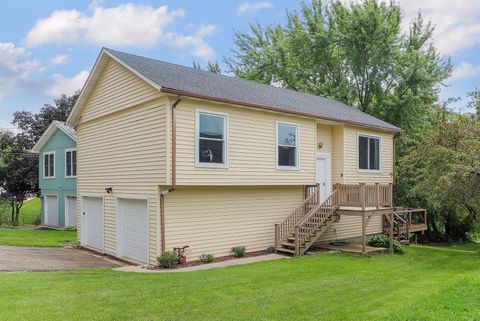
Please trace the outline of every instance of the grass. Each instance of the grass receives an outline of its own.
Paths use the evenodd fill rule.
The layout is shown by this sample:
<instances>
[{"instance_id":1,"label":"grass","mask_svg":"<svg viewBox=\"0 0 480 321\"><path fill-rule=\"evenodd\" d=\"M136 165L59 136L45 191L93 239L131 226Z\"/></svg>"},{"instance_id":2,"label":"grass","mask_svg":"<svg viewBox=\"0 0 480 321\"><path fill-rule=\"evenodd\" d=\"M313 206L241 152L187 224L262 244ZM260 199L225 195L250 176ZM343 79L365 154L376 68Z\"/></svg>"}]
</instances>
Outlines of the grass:
<instances>
[{"instance_id":1,"label":"grass","mask_svg":"<svg viewBox=\"0 0 480 321\"><path fill-rule=\"evenodd\" d=\"M25 201L20 210L20 215L19 219L21 224L26 225L32 225L40 221L41 203L40 198L36 197L29 200ZM4 224L11 224L11 208L8 203L5 203L0 205L0 221Z\"/></svg>"},{"instance_id":2,"label":"grass","mask_svg":"<svg viewBox=\"0 0 480 321\"><path fill-rule=\"evenodd\" d=\"M76 241L76 232L72 231L37 230L30 227L11 228L3 229L0 226L0 245L19 246L48 247L61 247L65 241Z\"/></svg>"},{"instance_id":3,"label":"grass","mask_svg":"<svg viewBox=\"0 0 480 321\"><path fill-rule=\"evenodd\" d=\"M187 273L151 274L122 273L109 270L87 270L41 273L0 273L0 320L146 320L317 320L387 320L391 321L422 320L480 320L480 244L462 246L442 247L409 246L404 256L382 255L366 256L324 253L287 260L264 262L250 265Z\"/></svg>"}]
</instances>

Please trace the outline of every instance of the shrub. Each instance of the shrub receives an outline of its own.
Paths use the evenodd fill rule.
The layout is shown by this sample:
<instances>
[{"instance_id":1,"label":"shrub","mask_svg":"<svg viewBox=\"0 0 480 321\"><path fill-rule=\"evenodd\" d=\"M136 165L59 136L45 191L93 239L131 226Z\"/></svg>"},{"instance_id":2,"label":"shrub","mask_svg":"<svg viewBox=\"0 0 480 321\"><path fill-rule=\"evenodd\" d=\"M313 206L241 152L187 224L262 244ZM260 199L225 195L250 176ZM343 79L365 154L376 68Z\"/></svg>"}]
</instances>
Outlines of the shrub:
<instances>
[{"instance_id":1,"label":"shrub","mask_svg":"<svg viewBox=\"0 0 480 321\"><path fill-rule=\"evenodd\" d=\"M171 268L175 268L178 265L179 261L178 257L171 252L163 252L157 259L157 261L159 265L169 269Z\"/></svg>"},{"instance_id":2,"label":"shrub","mask_svg":"<svg viewBox=\"0 0 480 321\"><path fill-rule=\"evenodd\" d=\"M203 254L199 256L199 259L204 263L210 263L214 261L214 256L211 254Z\"/></svg>"},{"instance_id":3,"label":"shrub","mask_svg":"<svg viewBox=\"0 0 480 321\"><path fill-rule=\"evenodd\" d=\"M383 247L388 248L389 246L389 238L387 235L381 234L377 234L372 237L368 243L369 246L376 247ZM393 245L394 253L400 254L404 254L404 250L402 247L401 243L397 240L393 240Z\"/></svg>"},{"instance_id":4,"label":"shrub","mask_svg":"<svg viewBox=\"0 0 480 321\"><path fill-rule=\"evenodd\" d=\"M246 248L243 246L236 246L232 248L232 252L234 252L234 256L237 257L243 257L245 254Z\"/></svg>"},{"instance_id":5,"label":"shrub","mask_svg":"<svg viewBox=\"0 0 480 321\"><path fill-rule=\"evenodd\" d=\"M77 230L76 226L67 226L62 230L67 231L77 231Z\"/></svg>"}]
</instances>

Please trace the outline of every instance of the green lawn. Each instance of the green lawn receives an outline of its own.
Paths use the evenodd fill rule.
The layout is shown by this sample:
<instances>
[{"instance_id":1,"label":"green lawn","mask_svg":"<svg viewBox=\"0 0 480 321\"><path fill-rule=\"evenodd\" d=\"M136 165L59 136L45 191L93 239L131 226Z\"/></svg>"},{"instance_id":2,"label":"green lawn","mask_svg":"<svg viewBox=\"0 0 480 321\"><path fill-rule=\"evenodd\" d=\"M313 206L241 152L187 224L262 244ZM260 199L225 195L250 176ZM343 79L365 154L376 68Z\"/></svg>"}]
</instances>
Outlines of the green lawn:
<instances>
[{"instance_id":1,"label":"green lawn","mask_svg":"<svg viewBox=\"0 0 480 321\"><path fill-rule=\"evenodd\" d=\"M20 218L21 224L34 224L36 218L40 216L41 208L41 202L40 198L36 197L32 199L25 202L20 210Z\"/></svg>"},{"instance_id":2,"label":"green lawn","mask_svg":"<svg viewBox=\"0 0 480 321\"><path fill-rule=\"evenodd\" d=\"M0 320L209 320L340 320L387 320L391 321L422 320L480 320L480 245L450 247L428 247L412 246L407 248L405 256L378 255L367 257L356 255L323 253L318 255L199 272L164 274L146 274L124 273L107 270L90 270L46 273L0 273Z\"/></svg>"},{"instance_id":3,"label":"green lawn","mask_svg":"<svg viewBox=\"0 0 480 321\"><path fill-rule=\"evenodd\" d=\"M65 241L76 241L76 232L72 231L37 230L31 228L23 227L12 229L3 229L0 226L0 245L21 246L48 247L61 247Z\"/></svg>"}]
</instances>

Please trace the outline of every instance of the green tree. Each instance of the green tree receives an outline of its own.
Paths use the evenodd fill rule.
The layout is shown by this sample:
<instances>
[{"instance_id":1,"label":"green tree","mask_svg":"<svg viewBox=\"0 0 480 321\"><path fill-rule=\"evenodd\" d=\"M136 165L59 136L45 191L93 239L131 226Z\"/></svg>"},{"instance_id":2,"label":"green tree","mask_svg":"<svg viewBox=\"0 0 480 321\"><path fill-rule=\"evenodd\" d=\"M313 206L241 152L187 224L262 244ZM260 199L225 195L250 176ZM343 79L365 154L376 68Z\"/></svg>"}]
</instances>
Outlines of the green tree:
<instances>
[{"instance_id":1,"label":"green tree","mask_svg":"<svg viewBox=\"0 0 480 321\"><path fill-rule=\"evenodd\" d=\"M207 71L209 71L215 73L221 73L221 69L219 64L218 62L214 62L208 61L207 64ZM193 61L192 66L195 69L199 70L203 70L199 62L197 61Z\"/></svg>"},{"instance_id":2,"label":"green tree","mask_svg":"<svg viewBox=\"0 0 480 321\"><path fill-rule=\"evenodd\" d=\"M398 183L404 192L398 200L403 205L416 205L428 207L430 211L430 227L434 232L446 234L453 237L465 239L477 228L480 221L480 156L480 119L470 114L461 114L448 111L443 108L439 108L434 118L434 130L424 137L401 161L398 169L399 175Z\"/></svg>"},{"instance_id":3,"label":"green tree","mask_svg":"<svg viewBox=\"0 0 480 321\"><path fill-rule=\"evenodd\" d=\"M226 59L227 67L238 77L332 98L346 103L412 132L425 128L432 111L431 105L437 100L439 88L443 80L447 78L451 71L450 61L439 54L432 43L432 28L430 23L426 23L420 13L411 23L407 33L402 33L400 7L394 2L379 2L375 0L366 0L348 5L340 1L326 2L315 0L310 4L302 4L300 12L287 13L286 25L276 24L266 27L257 24L251 26L249 33L238 33L234 36L235 50L232 58Z\"/></svg>"},{"instance_id":4,"label":"green tree","mask_svg":"<svg viewBox=\"0 0 480 321\"><path fill-rule=\"evenodd\" d=\"M468 103L468 107L476 111L477 116L480 116L480 89L476 88L476 89L472 91L467 93L467 97L471 98L470 99L470 101Z\"/></svg>"},{"instance_id":5,"label":"green tree","mask_svg":"<svg viewBox=\"0 0 480 321\"><path fill-rule=\"evenodd\" d=\"M30 148L25 145L27 141L12 133L8 132L0 134L0 188L4 191L1 197L4 202L8 203L11 209L11 223L15 226L19 225L20 210L26 197L27 193L34 191L38 188L38 161L36 155L30 153Z\"/></svg>"}]
</instances>

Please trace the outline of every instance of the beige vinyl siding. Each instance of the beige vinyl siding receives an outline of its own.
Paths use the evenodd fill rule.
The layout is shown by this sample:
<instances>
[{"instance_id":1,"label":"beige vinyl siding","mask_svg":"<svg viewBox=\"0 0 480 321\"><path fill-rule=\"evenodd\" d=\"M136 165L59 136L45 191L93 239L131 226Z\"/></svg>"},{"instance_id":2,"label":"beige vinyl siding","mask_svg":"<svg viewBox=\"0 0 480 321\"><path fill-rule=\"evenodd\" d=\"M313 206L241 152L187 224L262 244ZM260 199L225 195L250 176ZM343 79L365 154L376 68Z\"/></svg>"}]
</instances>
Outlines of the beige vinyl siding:
<instances>
[{"instance_id":1,"label":"beige vinyl siding","mask_svg":"<svg viewBox=\"0 0 480 321\"><path fill-rule=\"evenodd\" d=\"M158 252L157 236L158 216L158 193L157 186L164 183L166 179L165 163L166 159L166 140L161 138L166 136L166 103L164 99L160 99L112 116L103 118L99 121L80 124L77 133L78 166L77 185L77 192L80 200L83 195L100 195L104 197L105 237L105 252L112 254L116 254L116 197L143 197L148 199L149 209L149 248L151 264L155 262L155 258ZM105 193L105 187L112 187L114 193L110 194Z\"/></svg>"},{"instance_id":2,"label":"beige vinyl siding","mask_svg":"<svg viewBox=\"0 0 480 321\"><path fill-rule=\"evenodd\" d=\"M274 245L274 224L280 222L296 207L300 204L303 198L303 186L266 186L204 187L196 186L186 187L182 186L165 197L166 249L171 251L173 247L189 245L187 252L188 260L197 260L199 255L207 253L217 256L231 255L231 248L238 245L246 247L248 252L263 250Z\"/></svg>"},{"instance_id":3,"label":"beige vinyl siding","mask_svg":"<svg viewBox=\"0 0 480 321\"><path fill-rule=\"evenodd\" d=\"M297 185L314 184L315 178L316 124L314 120L282 114L220 104L211 103L184 98L177 108L177 185ZM228 152L228 168L212 168L196 167L195 161L196 127L196 109L206 111L228 113L228 132L227 136ZM299 170L280 170L276 168L276 127L277 121L299 124L298 146L299 156Z\"/></svg>"},{"instance_id":4,"label":"beige vinyl siding","mask_svg":"<svg viewBox=\"0 0 480 321\"><path fill-rule=\"evenodd\" d=\"M82 112L81 121L87 121L102 116L142 103L158 98L160 95L156 89L115 61L110 57L93 91L87 101Z\"/></svg>"},{"instance_id":5,"label":"beige vinyl siding","mask_svg":"<svg viewBox=\"0 0 480 321\"><path fill-rule=\"evenodd\" d=\"M360 237L362 234L362 217L350 216L342 215L339 222L333 224L325 234L320 237L319 241L322 241L348 239ZM369 225L367 227L367 235L382 233L382 220L381 216L373 216L370 221Z\"/></svg>"},{"instance_id":6,"label":"beige vinyl siding","mask_svg":"<svg viewBox=\"0 0 480 321\"><path fill-rule=\"evenodd\" d=\"M344 170L344 130L343 126L334 126L332 129L332 172L332 184L340 183L344 182L343 174Z\"/></svg>"},{"instance_id":7,"label":"beige vinyl siding","mask_svg":"<svg viewBox=\"0 0 480 321\"><path fill-rule=\"evenodd\" d=\"M344 150L345 154L344 161L344 184L369 183L393 183L393 133L390 133L365 129L356 127L346 126L344 133ZM381 167L381 172L372 172L362 171L358 169L358 134L363 134L380 137Z\"/></svg>"},{"instance_id":8,"label":"beige vinyl siding","mask_svg":"<svg viewBox=\"0 0 480 321\"><path fill-rule=\"evenodd\" d=\"M106 67L92 95L88 100L77 128L77 151L78 155L77 176L78 212L80 212L82 196L96 196L104 198L104 236L105 252L116 256L116 207L117 197L148 199L149 223L149 243L150 263L154 263L159 250L158 218L159 214L158 185L166 185L167 147L167 109L168 100L157 92L146 89L150 86L115 62L111 61ZM78 237L80 241L81 226L80 216L77 216ZM105 191L105 187L112 187L113 193L108 195Z\"/></svg>"},{"instance_id":9,"label":"beige vinyl siding","mask_svg":"<svg viewBox=\"0 0 480 321\"><path fill-rule=\"evenodd\" d=\"M322 148L318 150L321 152L327 152L332 153L333 151L333 143L332 126L330 125L321 124L317 124L317 145L322 142Z\"/></svg>"}]
</instances>

